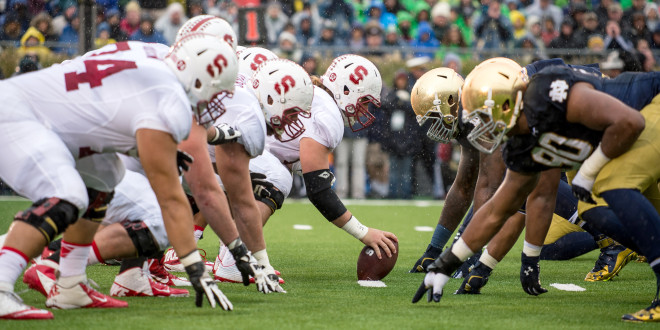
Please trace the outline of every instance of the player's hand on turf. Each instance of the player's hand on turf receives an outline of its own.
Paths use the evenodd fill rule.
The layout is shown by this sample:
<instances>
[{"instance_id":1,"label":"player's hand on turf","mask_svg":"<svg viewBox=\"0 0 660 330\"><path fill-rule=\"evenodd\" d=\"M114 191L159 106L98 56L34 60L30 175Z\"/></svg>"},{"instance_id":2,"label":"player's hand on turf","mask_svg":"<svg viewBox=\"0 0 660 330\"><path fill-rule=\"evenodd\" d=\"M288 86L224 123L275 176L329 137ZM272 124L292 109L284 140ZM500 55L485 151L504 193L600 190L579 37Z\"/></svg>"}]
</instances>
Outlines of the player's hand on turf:
<instances>
[{"instance_id":1,"label":"player's hand on turf","mask_svg":"<svg viewBox=\"0 0 660 330\"><path fill-rule=\"evenodd\" d=\"M268 266L263 266L263 272L265 279L265 284L271 292L286 293L286 292L280 285L279 281L279 277L276 273L274 269L271 265L266 265Z\"/></svg>"},{"instance_id":2,"label":"player's hand on turf","mask_svg":"<svg viewBox=\"0 0 660 330\"><path fill-rule=\"evenodd\" d=\"M212 145L217 145L235 142L242 136L241 132L233 128L226 123L222 123L214 126L215 132L215 136L207 142Z\"/></svg>"},{"instance_id":3,"label":"player's hand on turf","mask_svg":"<svg viewBox=\"0 0 660 330\"><path fill-rule=\"evenodd\" d=\"M188 171L189 169L189 164L192 164L194 160L192 156L185 152L180 150L177 150L177 163L179 174L180 175L181 175L183 171Z\"/></svg>"},{"instance_id":4,"label":"player's hand on turf","mask_svg":"<svg viewBox=\"0 0 660 330\"><path fill-rule=\"evenodd\" d=\"M412 303L417 303L424 295L426 293L428 302L434 301L435 302L439 302L442 297L443 293L443 288L449 280L449 276L448 275L436 272L437 268L435 263L431 263L427 269L427 273L422 283L415 294L412 300Z\"/></svg>"},{"instance_id":5,"label":"player's hand on turf","mask_svg":"<svg viewBox=\"0 0 660 330\"><path fill-rule=\"evenodd\" d=\"M229 311L233 310L233 305L217 286L216 282L212 279L206 271L205 268L204 262L200 261L185 267L187 273L190 281L196 293L196 298L195 303L197 307L201 307L205 296L209 302L212 308L216 308L216 301L223 310Z\"/></svg>"},{"instance_id":6,"label":"player's hand on turf","mask_svg":"<svg viewBox=\"0 0 660 330\"><path fill-rule=\"evenodd\" d=\"M541 287L540 278L539 279L540 272L540 268L539 263L540 257L529 257L522 253L521 258L521 264L520 279L523 289L527 294L536 296L547 292L547 289Z\"/></svg>"},{"instance_id":7,"label":"player's hand on turf","mask_svg":"<svg viewBox=\"0 0 660 330\"><path fill-rule=\"evenodd\" d=\"M373 228L369 228L367 233L361 240L361 242L370 247L376 252L378 259L382 259L380 248L384 250L387 257L391 257L393 252L396 252L396 247L392 241L398 242L398 238L392 233Z\"/></svg>"},{"instance_id":8,"label":"player's hand on turf","mask_svg":"<svg viewBox=\"0 0 660 330\"><path fill-rule=\"evenodd\" d=\"M576 197L581 201L586 202L592 204L597 204L592 197L592 190L595 180L589 178L585 176L579 171L578 172L572 181L571 186L572 184L572 191L575 197Z\"/></svg>"},{"instance_id":9,"label":"player's hand on turf","mask_svg":"<svg viewBox=\"0 0 660 330\"><path fill-rule=\"evenodd\" d=\"M270 198L271 196L269 189L274 188L274 185L268 181L266 175L262 174L263 173L250 172L250 175L253 191L255 195L265 198Z\"/></svg>"},{"instance_id":10,"label":"player's hand on turf","mask_svg":"<svg viewBox=\"0 0 660 330\"><path fill-rule=\"evenodd\" d=\"M250 276L254 277L256 282L258 280L257 276L261 275L261 267L257 263L257 261L242 241L240 244L232 249L230 251L236 262L236 265L240 272L242 277L243 285L248 286L250 282L249 279Z\"/></svg>"}]
</instances>

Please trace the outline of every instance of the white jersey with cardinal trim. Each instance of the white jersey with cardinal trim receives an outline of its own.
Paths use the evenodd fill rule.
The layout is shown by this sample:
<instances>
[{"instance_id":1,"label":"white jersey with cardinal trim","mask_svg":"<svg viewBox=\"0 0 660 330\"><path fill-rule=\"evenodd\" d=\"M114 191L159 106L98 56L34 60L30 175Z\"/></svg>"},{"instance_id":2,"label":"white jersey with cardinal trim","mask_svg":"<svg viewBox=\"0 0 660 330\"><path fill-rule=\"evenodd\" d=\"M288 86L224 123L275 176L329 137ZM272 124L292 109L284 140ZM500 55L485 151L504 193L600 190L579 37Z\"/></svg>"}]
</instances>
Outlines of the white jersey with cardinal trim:
<instances>
[{"instance_id":1,"label":"white jersey with cardinal trim","mask_svg":"<svg viewBox=\"0 0 660 330\"><path fill-rule=\"evenodd\" d=\"M129 152L136 148L135 134L138 129L145 128L168 132L178 143L188 136L192 123L191 107L184 90L175 75L158 56L163 56L163 47L140 42L123 42L106 46L100 49L43 70L15 77L3 82L2 89L10 88L17 92L25 105L23 109L10 109L14 111L30 111L44 125L50 128L61 138L75 158L98 152Z\"/></svg>"},{"instance_id":2,"label":"white jersey with cardinal trim","mask_svg":"<svg viewBox=\"0 0 660 330\"><path fill-rule=\"evenodd\" d=\"M247 153L253 158L259 156L264 151L266 134L266 122L258 100L249 90L237 86L232 98L225 98L223 102L226 108L226 112L215 121L213 125L224 123L241 132L241 137L239 137L237 142L243 145ZM215 162L215 146L209 144L208 148L212 161Z\"/></svg>"},{"instance_id":3,"label":"white jersey with cardinal trim","mask_svg":"<svg viewBox=\"0 0 660 330\"><path fill-rule=\"evenodd\" d=\"M344 121L339 109L331 96L326 92L320 88L314 86L314 94L311 109L311 114L310 118L299 117L304 126L305 130L302 135L295 139L287 142L282 142L271 136L267 137L266 149L269 151L284 164L292 164L300 160L300 140L304 138L310 138L332 150L334 150L340 143L343 137L344 129Z\"/></svg>"}]
</instances>

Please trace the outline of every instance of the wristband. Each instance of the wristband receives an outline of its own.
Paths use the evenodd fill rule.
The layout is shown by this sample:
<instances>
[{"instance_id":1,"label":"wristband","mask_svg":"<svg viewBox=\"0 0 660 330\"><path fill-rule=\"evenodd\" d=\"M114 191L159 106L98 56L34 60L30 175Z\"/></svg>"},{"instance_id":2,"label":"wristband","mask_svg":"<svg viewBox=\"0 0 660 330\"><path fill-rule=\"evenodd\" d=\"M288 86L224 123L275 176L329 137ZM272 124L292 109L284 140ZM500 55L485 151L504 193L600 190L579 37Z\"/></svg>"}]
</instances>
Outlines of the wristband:
<instances>
[{"instance_id":1,"label":"wristband","mask_svg":"<svg viewBox=\"0 0 660 330\"><path fill-rule=\"evenodd\" d=\"M180 258L180 263L185 267L187 267L193 264L198 262L202 262L202 260L201 256L197 250L193 250L192 252L188 254L184 257Z\"/></svg>"},{"instance_id":2,"label":"wristband","mask_svg":"<svg viewBox=\"0 0 660 330\"><path fill-rule=\"evenodd\" d=\"M360 240L365 237L368 232L369 228L360 223L354 216L351 216L351 219L342 227L341 228L345 231L350 234L357 239Z\"/></svg>"},{"instance_id":3,"label":"wristband","mask_svg":"<svg viewBox=\"0 0 660 330\"><path fill-rule=\"evenodd\" d=\"M266 267L266 266L270 266L269 258L267 254L266 249L264 249L253 253L254 258L258 261L257 262L258 265Z\"/></svg>"},{"instance_id":4,"label":"wristband","mask_svg":"<svg viewBox=\"0 0 660 330\"><path fill-rule=\"evenodd\" d=\"M579 173L586 178L587 178L593 181L600 171L610 160L603 152L600 143L592 154L585 160L579 170Z\"/></svg>"},{"instance_id":5,"label":"wristband","mask_svg":"<svg viewBox=\"0 0 660 330\"><path fill-rule=\"evenodd\" d=\"M215 134L213 138L208 141L207 142L207 143L212 144L216 142L220 137L221 133L219 129L215 126L213 126Z\"/></svg>"}]
</instances>

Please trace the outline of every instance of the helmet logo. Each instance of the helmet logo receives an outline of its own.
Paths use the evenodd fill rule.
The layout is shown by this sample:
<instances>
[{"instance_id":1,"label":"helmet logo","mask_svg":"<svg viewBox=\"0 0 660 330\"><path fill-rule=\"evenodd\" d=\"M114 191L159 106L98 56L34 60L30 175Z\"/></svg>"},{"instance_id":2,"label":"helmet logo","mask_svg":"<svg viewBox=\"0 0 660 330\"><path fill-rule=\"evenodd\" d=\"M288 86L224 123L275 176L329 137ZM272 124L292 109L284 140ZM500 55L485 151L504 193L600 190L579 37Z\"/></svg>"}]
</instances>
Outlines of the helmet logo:
<instances>
[{"instance_id":1,"label":"helmet logo","mask_svg":"<svg viewBox=\"0 0 660 330\"><path fill-rule=\"evenodd\" d=\"M336 80L336 75L335 73L331 73L329 77L329 79L332 83L333 82Z\"/></svg>"},{"instance_id":2,"label":"helmet logo","mask_svg":"<svg viewBox=\"0 0 660 330\"><path fill-rule=\"evenodd\" d=\"M267 57L265 55L261 54L257 54L254 56L253 63L251 63L250 68L254 71L256 71L259 65L266 61L267 59Z\"/></svg>"},{"instance_id":3,"label":"helmet logo","mask_svg":"<svg viewBox=\"0 0 660 330\"><path fill-rule=\"evenodd\" d=\"M255 89L257 89L259 86L259 80L257 79L256 78L253 82L252 88L253 87Z\"/></svg>"},{"instance_id":4,"label":"helmet logo","mask_svg":"<svg viewBox=\"0 0 660 330\"><path fill-rule=\"evenodd\" d=\"M217 67L218 74L222 74L223 68L227 66L228 64L227 60L222 54L218 54L215 58L213 62L213 65L209 64L207 67L207 71L211 77L216 77L215 70L212 69L214 65L216 69Z\"/></svg>"},{"instance_id":5,"label":"helmet logo","mask_svg":"<svg viewBox=\"0 0 660 330\"><path fill-rule=\"evenodd\" d=\"M186 66L186 65L185 61L181 60L179 60L176 65L178 70L181 71L185 70Z\"/></svg>"},{"instance_id":6,"label":"helmet logo","mask_svg":"<svg viewBox=\"0 0 660 330\"><path fill-rule=\"evenodd\" d=\"M225 41L231 45L234 43L233 37L231 35L227 34L226 33L224 37L224 41Z\"/></svg>"},{"instance_id":7,"label":"helmet logo","mask_svg":"<svg viewBox=\"0 0 660 330\"><path fill-rule=\"evenodd\" d=\"M280 95L285 94L289 91L290 88L295 87L295 81L292 76L288 75L287 75L282 78L281 83L276 83L274 87L275 91Z\"/></svg>"},{"instance_id":8,"label":"helmet logo","mask_svg":"<svg viewBox=\"0 0 660 330\"><path fill-rule=\"evenodd\" d=\"M361 81L365 78L363 77L368 75L368 71L364 66L360 65L355 68L354 73L352 73L349 77L349 78L353 83L357 85Z\"/></svg>"}]
</instances>

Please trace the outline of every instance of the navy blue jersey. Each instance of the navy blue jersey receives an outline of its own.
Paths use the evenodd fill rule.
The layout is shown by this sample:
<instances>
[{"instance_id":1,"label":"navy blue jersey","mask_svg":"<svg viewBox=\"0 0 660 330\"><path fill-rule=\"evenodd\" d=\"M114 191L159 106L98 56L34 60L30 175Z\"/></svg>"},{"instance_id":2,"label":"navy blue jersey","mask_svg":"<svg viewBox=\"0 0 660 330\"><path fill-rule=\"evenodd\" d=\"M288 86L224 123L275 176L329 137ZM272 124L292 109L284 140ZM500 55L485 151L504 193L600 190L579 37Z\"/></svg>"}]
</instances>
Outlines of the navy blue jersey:
<instances>
[{"instance_id":1,"label":"navy blue jersey","mask_svg":"<svg viewBox=\"0 0 660 330\"><path fill-rule=\"evenodd\" d=\"M576 82L585 82L591 84L595 89L611 95L633 108L639 110L649 103L660 91L660 73L625 73L614 79L604 78L597 74L586 70L560 66L552 66L544 69L532 77L523 97L523 110L532 134L512 136L504 145L503 156L505 163L509 169L519 172L540 172L551 168L576 169L592 152L601 141L602 131L592 130L578 123L571 123L566 120L566 108L569 91Z\"/></svg>"},{"instance_id":2,"label":"navy blue jersey","mask_svg":"<svg viewBox=\"0 0 660 330\"><path fill-rule=\"evenodd\" d=\"M531 63L524 67L524 70L529 77L531 77L546 67L558 65L563 66L567 66L573 68L582 69L588 72L595 73L600 75L599 65L597 63L585 65L571 65L564 63L563 59L557 58L552 58L554 59L542 60Z\"/></svg>"}]
</instances>

